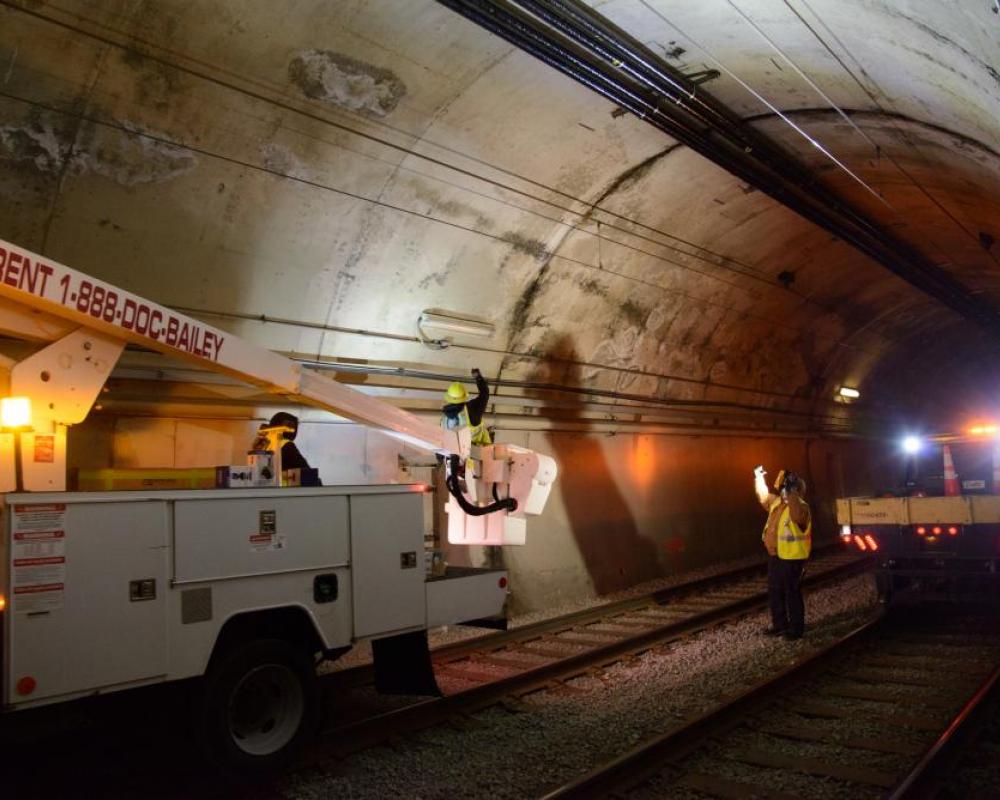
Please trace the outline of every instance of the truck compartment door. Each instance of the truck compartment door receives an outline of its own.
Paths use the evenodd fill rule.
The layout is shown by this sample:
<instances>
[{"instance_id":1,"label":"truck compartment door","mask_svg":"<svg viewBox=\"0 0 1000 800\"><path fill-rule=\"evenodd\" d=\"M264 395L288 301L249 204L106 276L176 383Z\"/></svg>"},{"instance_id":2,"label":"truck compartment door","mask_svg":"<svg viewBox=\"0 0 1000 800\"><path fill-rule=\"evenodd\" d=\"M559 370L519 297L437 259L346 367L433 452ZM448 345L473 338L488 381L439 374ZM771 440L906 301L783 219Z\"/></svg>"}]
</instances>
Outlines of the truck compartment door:
<instances>
[{"instance_id":1,"label":"truck compartment door","mask_svg":"<svg viewBox=\"0 0 1000 800\"><path fill-rule=\"evenodd\" d=\"M26 504L17 502L7 508L12 597L8 609L11 632L6 698L12 705L158 678L166 673L166 600L169 556L167 502L142 502Z\"/></svg>"},{"instance_id":2,"label":"truck compartment door","mask_svg":"<svg viewBox=\"0 0 1000 800\"><path fill-rule=\"evenodd\" d=\"M362 638L397 632L416 627L424 627L426 623L425 590L425 566L423 536L423 494L414 492L387 494L360 494L351 496L351 539L355 637Z\"/></svg>"}]
</instances>

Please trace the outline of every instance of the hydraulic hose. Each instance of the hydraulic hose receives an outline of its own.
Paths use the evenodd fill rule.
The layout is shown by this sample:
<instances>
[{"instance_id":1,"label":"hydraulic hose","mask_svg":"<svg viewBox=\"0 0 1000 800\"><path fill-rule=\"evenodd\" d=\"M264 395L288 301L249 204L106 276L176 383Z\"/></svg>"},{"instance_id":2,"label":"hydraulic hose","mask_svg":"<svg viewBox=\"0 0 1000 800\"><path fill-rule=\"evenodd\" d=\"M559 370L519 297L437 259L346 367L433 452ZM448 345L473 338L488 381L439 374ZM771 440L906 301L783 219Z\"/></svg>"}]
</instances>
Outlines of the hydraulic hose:
<instances>
[{"instance_id":1,"label":"hydraulic hose","mask_svg":"<svg viewBox=\"0 0 1000 800\"><path fill-rule=\"evenodd\" d=\"M513 498L498 499L486 506L477 506L468 501L461 489L459 484L458 473L460 462L458 455L450 455L449 460L449 469L446 478L446 486L462 510L469 516L482 516L496 512L505 510L511 513L517 510L517 501ZM494 496L496 499L496 493L494 488Z\"/></svg>"}]
</instances>

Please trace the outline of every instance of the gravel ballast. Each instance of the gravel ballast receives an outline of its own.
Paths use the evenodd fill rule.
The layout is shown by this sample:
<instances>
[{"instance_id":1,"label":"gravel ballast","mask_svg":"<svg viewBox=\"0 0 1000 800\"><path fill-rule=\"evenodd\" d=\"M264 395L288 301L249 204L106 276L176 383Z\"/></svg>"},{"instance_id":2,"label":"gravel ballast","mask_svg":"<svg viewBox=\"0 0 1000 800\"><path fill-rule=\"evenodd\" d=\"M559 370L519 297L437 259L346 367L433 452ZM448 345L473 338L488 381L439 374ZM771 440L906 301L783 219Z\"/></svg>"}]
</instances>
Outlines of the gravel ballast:
<instances>
[{"instance_id":1,"label":"gravel ballast","mask_svg":"<svg viewBox=\"0 0 1000 800\"><path fill-rule=\"evenodd\" d=\"M378 748L354 755L331 772L310 771L286 778L276 788L281 797L301 799L336 797L361 799L395 796L426 799L466 797L523 798L537 796L619 754L652 735L676 726L688 715L700 713L784 667L800 655L822 647L869 616L876 601L871 575L850 578L806 596L809 631L803 639L793 643L761 635L768 619L759 613L612 666L602 673L569 682L569 691L539 693L524 698L520 714L498 706L472 716L476 724L464 731L442 725L387 748Z\"/></svg>"}]
</instances>

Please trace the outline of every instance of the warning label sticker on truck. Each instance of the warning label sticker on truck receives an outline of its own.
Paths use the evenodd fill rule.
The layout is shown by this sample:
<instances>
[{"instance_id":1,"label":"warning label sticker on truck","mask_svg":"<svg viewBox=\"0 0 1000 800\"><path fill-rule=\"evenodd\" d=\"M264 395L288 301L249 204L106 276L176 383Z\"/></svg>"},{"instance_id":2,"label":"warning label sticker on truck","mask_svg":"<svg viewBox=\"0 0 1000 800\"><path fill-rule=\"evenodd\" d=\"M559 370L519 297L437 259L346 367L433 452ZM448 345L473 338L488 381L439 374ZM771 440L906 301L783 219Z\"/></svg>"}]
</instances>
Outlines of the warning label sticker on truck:
<instances>
[{"instance_id":1,"label":"warning label sticker on truck","mask_svg":"<svg viewBox=\"0 0 1000 800\"><path fill-rule=\"evenodd\" d=\"M249 538L251 552L266 552L285 549L286 544L286 537L273 534L251 534Z\"/></svg>"},{"instance_id":2,"label":"warning label sticker on truck","mask_svg":"<svg viewBox=\"0 0 1000 800\"><path fill-rule=\"evenodd\" d=\"M62 607L64 599L66 558L65 551L65 504L41 504L37 505L14 505L12 519L12 579L13 611L18 612L48 611Z\"/></svg>"}]
</instances>

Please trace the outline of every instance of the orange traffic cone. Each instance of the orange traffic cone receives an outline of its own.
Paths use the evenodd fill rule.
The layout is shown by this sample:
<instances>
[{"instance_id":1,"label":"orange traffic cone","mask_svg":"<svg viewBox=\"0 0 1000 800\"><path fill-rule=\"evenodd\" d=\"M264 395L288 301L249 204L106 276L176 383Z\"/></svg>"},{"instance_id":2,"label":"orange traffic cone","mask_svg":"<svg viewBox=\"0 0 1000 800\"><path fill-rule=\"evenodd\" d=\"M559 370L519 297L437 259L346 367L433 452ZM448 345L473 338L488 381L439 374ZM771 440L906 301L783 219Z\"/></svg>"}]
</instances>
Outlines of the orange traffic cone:
<instances>
[{"instance_id":1,"label":"orange traffic cone","mask_svg":"<svg viewBox=\"0 0 1000 800\"><path fill-rule=\"evenodd\" d=\"M1000 444L995 444L993 449L992 462L992 493L996 494L1000 494Z\"/></svg>"},{"instance_id":2,"label":"orange traffic cone","mask_svg":"<svg viewBox=\"0 0 1000 800\"><path fill-rule=\"evenodd\" d=\"M944 492L945 496L959 496L961 491L957 473L955 469L949 444L944 446L943 451L944 479Z\"/></svg>"}]
</instances>

